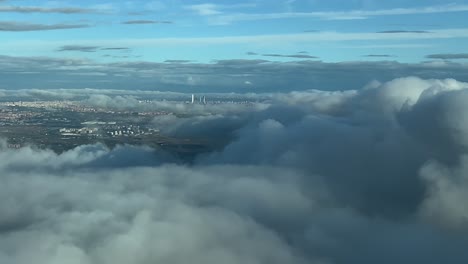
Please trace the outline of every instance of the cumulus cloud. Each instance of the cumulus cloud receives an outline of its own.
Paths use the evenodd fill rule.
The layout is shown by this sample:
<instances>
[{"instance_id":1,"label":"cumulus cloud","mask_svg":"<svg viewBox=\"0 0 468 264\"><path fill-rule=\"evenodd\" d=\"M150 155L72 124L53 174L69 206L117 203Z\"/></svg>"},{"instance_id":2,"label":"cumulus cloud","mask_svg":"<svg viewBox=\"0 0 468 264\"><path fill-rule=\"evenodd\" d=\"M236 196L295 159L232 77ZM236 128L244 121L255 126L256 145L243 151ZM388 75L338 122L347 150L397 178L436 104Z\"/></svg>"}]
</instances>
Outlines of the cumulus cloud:
<instances>
[{"instance_id":1,"label":"cumulus cloud","mask_svg":"<svg viewBox=\"0 0 468 264\"><path fill-rule=\"evenodd\" d=\"M180 138L188 138L204 140L213 146L223 146L236 138L236 131L243 127L246 124L248 116L238 110L239 111L231 111L228 115L226 112L222 113L211 113L205 112L204 115L181 118L174 115L161 116L154 119L151 125L165 135Z\"/></svg>"},{"instance_id":2,"label":"cumulus cloud","mask_svg":"<svg viewBox=\"0 0 468 264\"><path fill-rule=\"evenodd\" d=\"M468 123L466 102L468 84L451 79L438 80L409 77L382 83L374 81L362 89L335 92L314 90L249 96L267 98L267 107L244 111L215 109L192 115L157 117L153 125L162 127L162 133L177 137L198 137L204 135L223 142L223 146L208 153L200 154L191 165L185 164L159 150L122 146L112 150L101 145L83 146L61 154L28 147L18 150L7 149L5 143L0 144L0 246L0 262L16 264L27 263L32 258L38 263L187 263L392 263L467 263L468 257L466 250L468 229L466 200L468 191L467 179ZM90 90L94 95L89 101L104 105L117 104L131 108L138 101L131 95L118 95L109 90L103 94Z\"/></svg>"},{"instance_id":3,"label":"cumulus cloud","mask_svg":"<svg viewBox=\"0 0 468 264\"><path fill-rule=\"evenodd\" d=\"M87 172L83 171L55 173L13 173L2 176L4 192L8 187L9 193L1 192L9 202L2 203L0 224L2 234L10 234L0 239L0 259L9 263L23 263L31 256L39 263L67 262L72 263L144 263L159 261L205 263L213 263L221 261L228 263L248 262L253 263L271 262L276 263L302 263L300 258L276 233L241 215L216 205L206 206L190 204L190 196L196 197L204 183L222 186L224 179L217 183L210 181L222 171L217 167L197 172L181 167L166 166L158 168L141 168ZM240 187L244 184L241 179L238 184L229 184L234 196L236 185ZM6 243L16 251L12 254L7 252ZM175 185L185 189L183 194L176 190ZM190 183L185 180L193 176L195 180ZM61 158L49 155L52 160ZM247 169L246 173L255 173ZM138 179L131 179L133 174ZM262 186L262 179L257 183ZM33 153L38 156L44 153ZM176 173L176 178L170 177Z\"/></svg>"},{"instance_id":4,"label":"cumulus cloud","mask_svg":"<svg viewBox=\"0 0 468 264\"><path fill-rule=\"evenodd\" d=\"M197 138L203 135L223 142L223 147L198 156L192 165L183 164L159 150L122 146L111 150L101 145L83 146L60 154L28 147L17 150L7 149L4 141L0 146L0 247L0 261L7 263L27 263L32 257L38 263L152 263L159 262L182 263L439 263L463 263L468 262L466 209L468 128L465 116L468 84L450 79L440 80L409 77L382 83L374 82L359 90L329 92L315 90L250 96L267 98L268 106L247 111L229 111L219 108L191 115L158 117L153 121L166 135ZM89 98L90 102L105 105L138 105L135 95L118 95L111 91L99 94L91 90L95 95Z\"/></svg>"}]
</instances>

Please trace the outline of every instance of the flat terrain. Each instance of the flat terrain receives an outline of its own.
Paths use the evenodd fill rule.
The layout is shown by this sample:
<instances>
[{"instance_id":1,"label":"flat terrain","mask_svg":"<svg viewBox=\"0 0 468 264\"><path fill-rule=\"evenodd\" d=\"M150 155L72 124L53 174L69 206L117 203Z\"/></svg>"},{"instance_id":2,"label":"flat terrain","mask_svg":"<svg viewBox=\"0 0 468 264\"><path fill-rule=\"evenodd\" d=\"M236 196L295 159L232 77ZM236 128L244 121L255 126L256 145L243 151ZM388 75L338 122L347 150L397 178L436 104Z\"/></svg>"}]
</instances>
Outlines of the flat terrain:
<instances>
[{"instance_id":1,"label":"flat terrain","mask_svg":"<svg viewBox=\"0 0 468 264\"><path fill-rule=\"evenodd\" d=\"M29 145L43 149L47 148L59 153L69 150L81 145L101 143L111 148L120 145L148 146L157 149L163 149L183 159L190 159L197 154L211 150L208 141L170 137L160 134L158 129L154 128L151 122L156 115L172 113L149 113L101 111L60 109L52 108L40 108L17 106L9 106L3 108L0 113L0 137L7 140L8 148L18 148Z\"/></svg>"}]
</instances>

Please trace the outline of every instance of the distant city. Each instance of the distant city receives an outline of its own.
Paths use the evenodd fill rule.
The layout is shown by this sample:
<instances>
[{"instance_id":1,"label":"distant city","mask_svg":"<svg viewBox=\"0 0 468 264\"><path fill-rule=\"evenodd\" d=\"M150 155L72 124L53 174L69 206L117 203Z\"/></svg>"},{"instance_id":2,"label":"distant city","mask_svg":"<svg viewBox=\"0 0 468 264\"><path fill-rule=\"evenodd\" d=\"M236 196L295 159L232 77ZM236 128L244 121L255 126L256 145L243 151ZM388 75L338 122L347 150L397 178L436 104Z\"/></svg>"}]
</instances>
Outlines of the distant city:
<instances>
[{"instance_id":1,"label":"distant city","mask_svg":"<svg viewBox=\"0 0 468 264\"><path fill-rule=\"evenodd\" d=\"M191 115L190 108L194 105L205 106L223 104L238 104L248 106L255 104L253 100L238 98L214 98L210 101L206 95L193 95L179 98L172 101L166 100L151 100L135 99L136 105L121 108L120 104L115 106L110 105L100 106L86 100L44 100L25 98L21 100L0 102L0 137L7 139L9 148L20 148L28 145L51 149L59 153L84 144L103 143L110 147L121 144L142 145L161 148L188 156L204 151L212 147L212 142L196 139L174 138L163 135L152 121L159 116L184 115ZM161 102L169 106L181 104L187 106L187 111L183 113L169 110L160 110L158 106Z\"/></svg>"}]
</instances>

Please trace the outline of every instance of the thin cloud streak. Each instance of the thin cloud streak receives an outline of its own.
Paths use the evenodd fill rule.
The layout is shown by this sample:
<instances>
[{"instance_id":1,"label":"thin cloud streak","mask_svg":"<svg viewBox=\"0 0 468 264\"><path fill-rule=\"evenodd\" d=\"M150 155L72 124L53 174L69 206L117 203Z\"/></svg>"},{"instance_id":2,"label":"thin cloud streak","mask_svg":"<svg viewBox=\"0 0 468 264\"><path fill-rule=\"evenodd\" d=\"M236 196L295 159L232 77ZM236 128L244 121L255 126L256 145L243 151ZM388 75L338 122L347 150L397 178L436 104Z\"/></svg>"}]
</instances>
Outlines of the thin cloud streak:
<instances>
[{"instance_id":1,"label":"thin cloud streak","mask_svg":"<svg viewBox=\"0 0 468 264\"><path fill-rule=\"evenodd\" d=\"M405 33L422 34L430 33L432 32L420 30L410 30L412 31L406 30L388 30L386 31L379 31L376 33L387 34L392 34Z\"/></svg>"},{"instance_id":2,"label":"thin cloud streak","mask_svg":"<svg viewBox=\"0 0 468 264\"><path fill-rule=\"evenodd\" d=\"M349 46L341 47L339 48L352 49L412 49L429 48L434 47L434 45L428 44L375 44L373 45L365 45Z\"/></svg>"},{"instance_id":3,"label":"thin cloud streak","mask_svg":"<svg viewBox=\"0 0 468 264\"><path fill-rule=\"evenodd\" d=\"M363 55L363 57L374 58L391 58L398 57L394 55L382 54L369 54L367 55Z\"/></svg>"},{"instance_id":4,"label":"thin cloud streak","mask_svg":"<svg viewBox=\"0 0 468 264\"><path fill-rule=\"evenodd\" d=\"M131 20L129 21L125 21L121 23L123 24L130 25L147 24L173 24L173 22L171 21L165 21L147 20Z\"/></svg>"},{"instance_id":5,"label":"thin cloud streak","mask_svg":"<svg viewBox=\"0 0 468 264\"><path fill-rule=\"evenodd\" d=\"M214 17L215 18L209 21L215 24L227 24L244 21L267 20L281 19L302 18L315 18L325 20L346 20L367 19L372 17L383 16L413 15L422 14L452 13L457 12L464 12L468 11L468 5L440 5L438 6L432 6L416 8L400 8L376 10L362 10L322 12L294 12L278 13L256 14L249 14L245 13L222 15Z\"/></svg>"},{"instance_id":6,"label":"thin cloud streak","mask_svg":"<svg viewBox=\"0 0 468 264\"><path fill-rule=\"evenodd\" d=\"M58 49L57 51L61 52L66 51L72 51L89 52L95 52L101 47L95 46L89 46L71 45L66 45L68 46L63 46Z\"/></svg>"},{"instance_id":7,"label":"thin cloud streak","mask_svg":"<svg viewBox=\"0 0 468 264\"><path fill-rule=\"evenodd\" d=\"M70 51L85 52L96 52L100 50L109 51L130 51L131 49L127 47L105 47L95 46L75 45L65 45L63 46L62 46L55 51L60 52Z\"/></svg>"},{"instance_id":8,"label":"thin cloud streak","mask_svg":"<svg viewBox=\"0 0 468 264\"><path fill-rule=\"evenodd\" d=\"M307 59L317 59L320 57L310 55L302 54L282 55L284 54L262 54L262 56L267 57L273 57L290 58Z\"/></svg>"},{"instance_id":9,"label":"thin cloud streak","mask_svg":"<svg viewBox=\"0 0 468 264\"><path fill-rule=\"evenodd\" d=\"M85 28L90 27L90 25L84 24L62 24L64 23L58 24L38 24L28 23L16 22L4 21L0 21L0 31L22 32L29 31L42 31L51 30L70 29Z\"/></svg>"},{"instance_id":10,"label":"thin cloud streak","mask_svg":"<svg viewBox=\"0 0 468 264\"><path fill-rule=\"evenodd\" d=\"M0 6L0 12L26 13L53 13L72 14L76 14L93 13L98 11L96 10L84 8L73 7L51 8L38 7L20 6Z\"/></svg>"},{"instance_id":11,"label":"thin cloud streak","mask_svg":"<svg viewBox=\"0 0 468 264\"><path fill-rule=\"evenodd\" d=\"M125 50L123 51L127 50L130 50L130 48L126 47L108 47L106 48L101 48L101 50Z\"/></svg>"},{"instance_id":12,"label":"thin cloud streak","mask_svg":"<svg viewBox=\"0 0 468 264\"><path fill-rule=\"evenodd\" d=\"M447 60L454 59L468 59L468 53L460 53L456 54L431 54L426 56L426 58L433 59L443 59Z\"/></svg>"},{"instance_id":13,"label":"thin cloud streak","mask_svg":"<svg viewBox=\"0 0 468 264\"><path fill-rule=\"evenodd\" d=\"M184 6L184 8L193 12L201 16L210 16L219 15L225 13L221 10L237 9L242 8L252 8L258 6L255 4L250 3L227 5L223 5L208 3L203 3L205 4L200 4L190 5Z\"/></svg>"}]
</instances>

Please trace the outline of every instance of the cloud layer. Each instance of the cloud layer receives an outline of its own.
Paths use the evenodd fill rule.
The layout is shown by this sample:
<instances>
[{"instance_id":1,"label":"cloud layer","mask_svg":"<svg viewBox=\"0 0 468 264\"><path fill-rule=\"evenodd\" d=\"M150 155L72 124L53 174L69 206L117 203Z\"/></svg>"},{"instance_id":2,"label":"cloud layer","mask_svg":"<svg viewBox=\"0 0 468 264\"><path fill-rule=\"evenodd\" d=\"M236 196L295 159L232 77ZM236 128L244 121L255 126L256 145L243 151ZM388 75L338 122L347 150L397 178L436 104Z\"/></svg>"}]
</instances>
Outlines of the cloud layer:
<instances>
[{"instance_id":1,"label":"cloud layer","mask_svg":"<svg viewBox=\"0 0 468 264\"><path fill-rule=\"evenodd\" d=\"M104 264L109 263L318 263L467 263L468 257L466 250L468 227L466 202L468 166L468 118L467 114L468 84L450 79L441 80L410 77L397 79L384 83L373 82L360 90L333 92L315 90L268 94L268 106L245 111L216 109L181 118L156 119L153 126L164 128L167 135L190 137L222 135L226 143L222 149L198 156L193 165L184 165L160 151L143 148L119 147L111 151L100 145L79 147L59 155L49 151L26 148L11 151L3 144L0 150L0 195L3 201L0 206L0 262L9 263L68 263Z\"/></svg>"},{"instance_id":2,"label":"cloud layer","mask_svg":"<svg viewBox=\"0 0 468 264\"><path fill-rule=\"evenodd\" d=\"M433 54L427 55L427 58L432 59L442 59L446 60L463 59L468 59L468 53L460 53L456 54Z\"/></svg>"},{"instance_id":3,"label":"cloud layer","mask_svg":"<svg viewBox=\"0 0 468 264\"><path fill-rule=\"evenodd\" d=\"M211 63L188 62L184 60L166 60L162 62L129 61L123 62L100 63L92 60L82 59L39 57L20 57L0 56L0 89L14 90L21 89L69 89L73 88L159 90L193 93L222 92L231 92L244 93L283 92L315 89L328 90L342 90L359 89L371 81L376 80L384 82L397 78L412 75L419 76L423 78L452 78L462 81L468 81L467 64L444 61L432 61L412 64L400 63L392 61L368 62L352 62L330 63L308 60L289 62L274 62L260 59L250 60L243 59L215 61ZM54 48L66 51L91 51L113 47L113 45L102 46L86 45L68 45ZM308 54L296 54L301 57Z\"/></svg>"}]
</instances>

